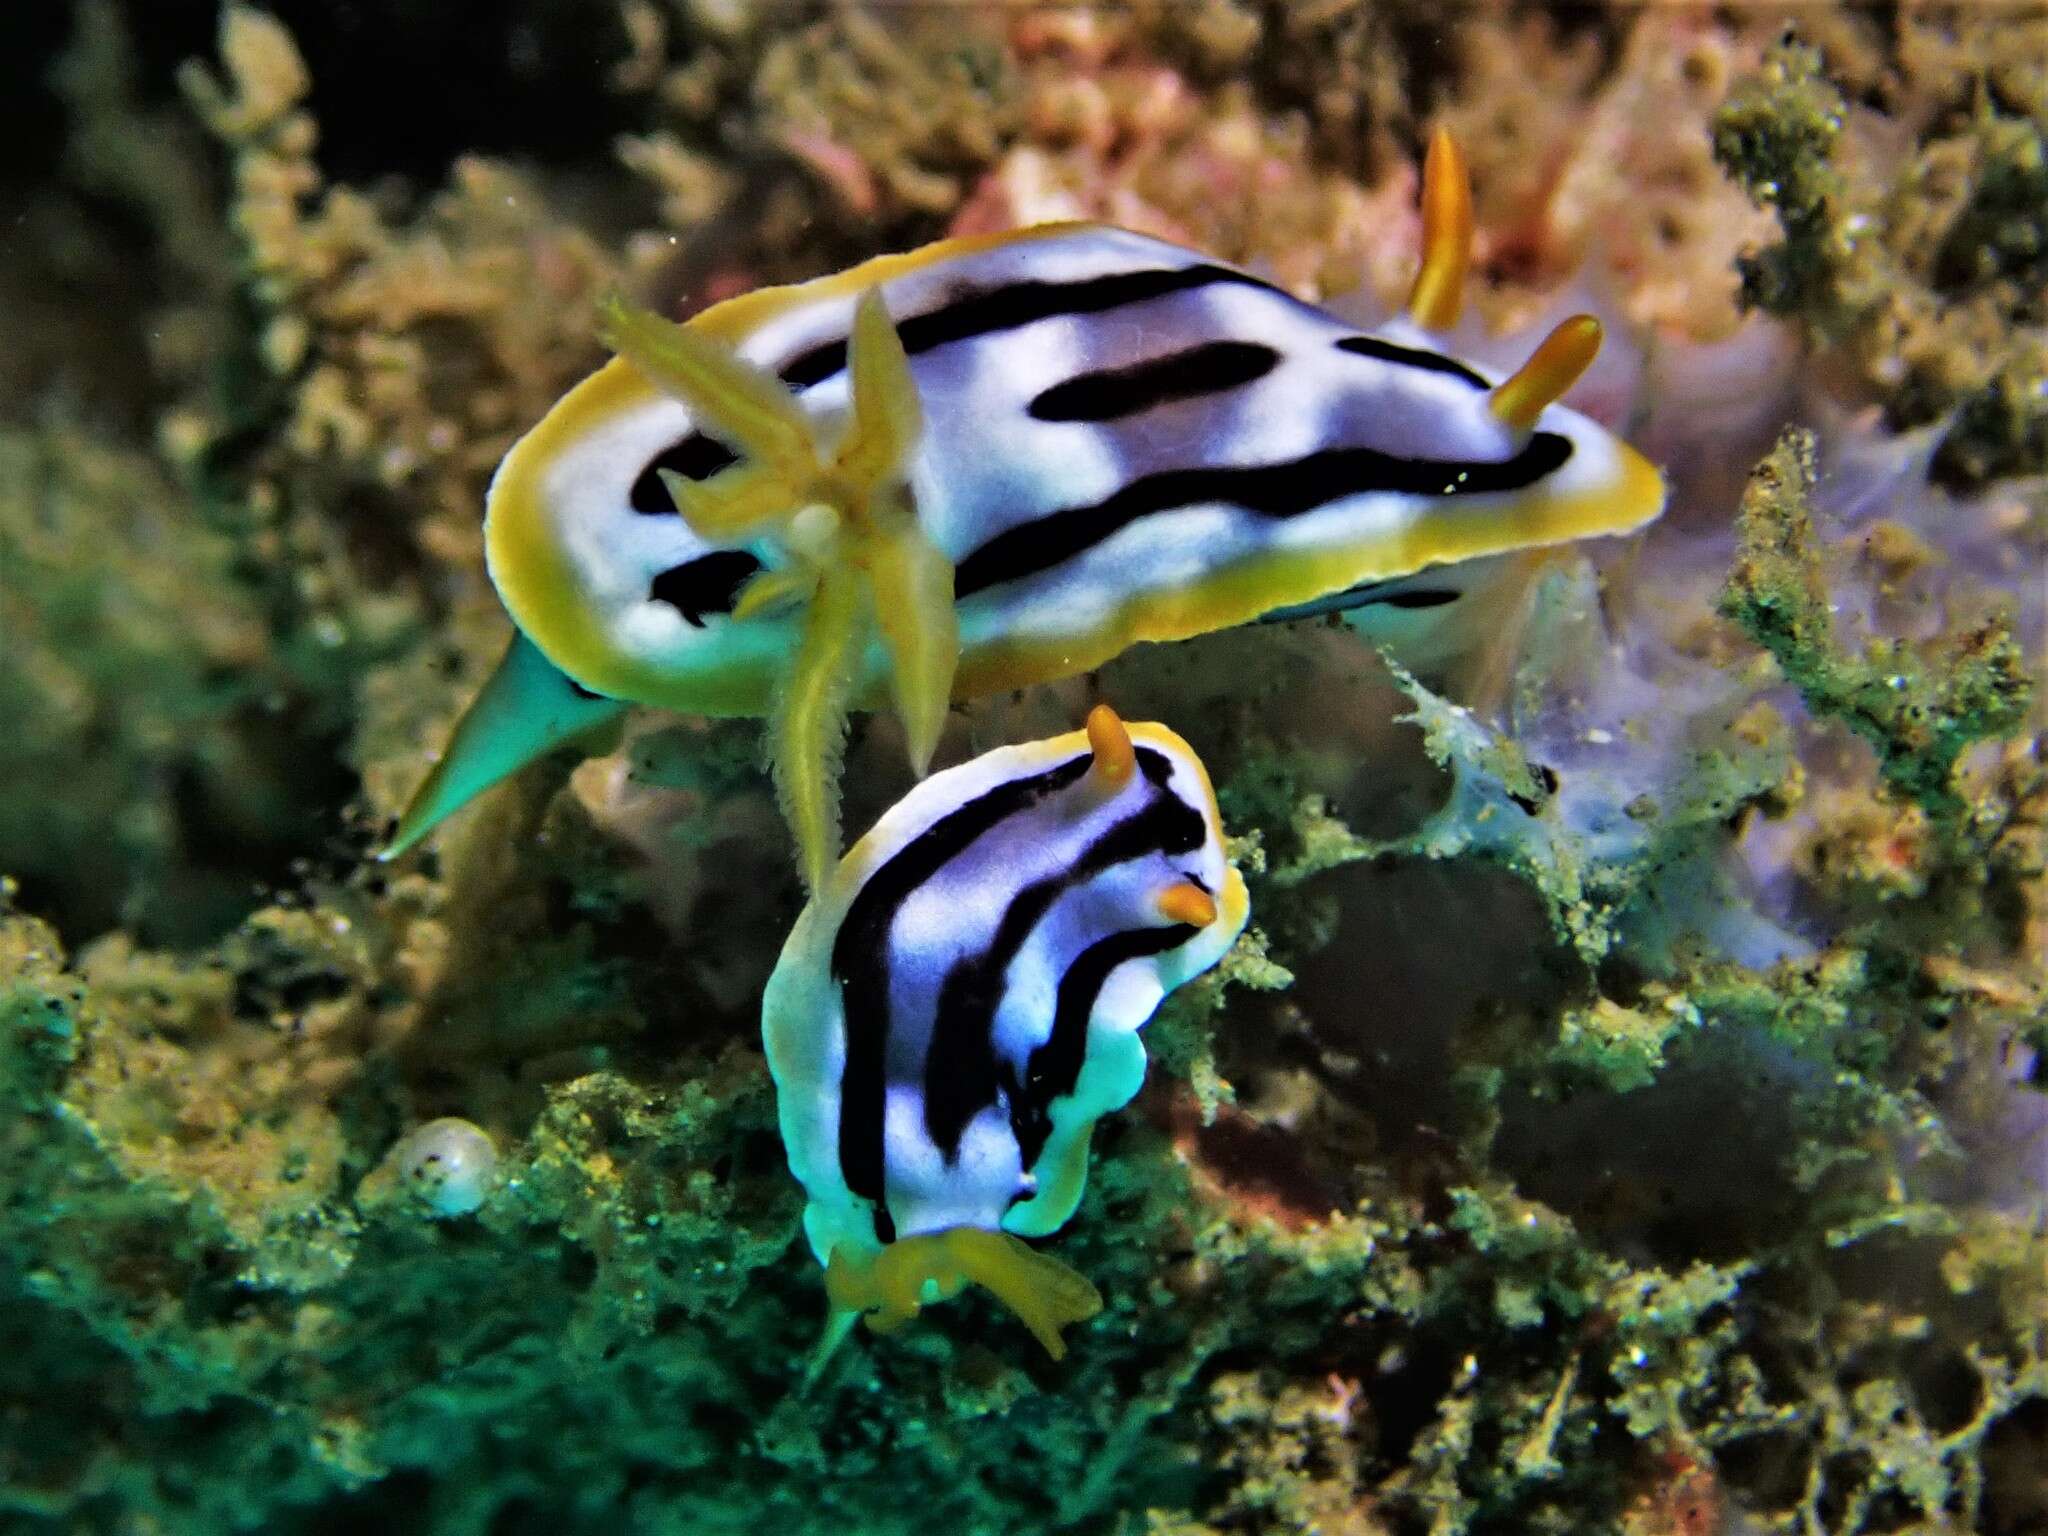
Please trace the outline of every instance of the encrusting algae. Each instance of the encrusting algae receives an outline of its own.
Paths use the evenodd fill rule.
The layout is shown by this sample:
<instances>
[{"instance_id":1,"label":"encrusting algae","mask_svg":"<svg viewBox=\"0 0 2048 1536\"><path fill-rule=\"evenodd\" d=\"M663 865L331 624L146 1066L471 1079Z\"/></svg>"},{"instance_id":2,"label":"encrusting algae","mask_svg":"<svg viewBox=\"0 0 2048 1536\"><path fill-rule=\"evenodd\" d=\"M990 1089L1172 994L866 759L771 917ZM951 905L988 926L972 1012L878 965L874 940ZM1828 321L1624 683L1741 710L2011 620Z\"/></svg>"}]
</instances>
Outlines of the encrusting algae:
<instances>
[{"instance_id":1,"label":"encrusting algae","mask_svg":"<svg viewBox=\"0 0 2048 1536\"><path fill-rule=\"evenodd\" d=\"M389 93L386 71L439 45L428 12L361 10L392 48L374 69L313 21L227 6L217 60L188 64L140 7L80 4L17 239L0 252L0 292L33 296L0 386L17 410L0 444L0 696L16 710L0 760L0 1190L0 1525L29 1532L448 1531L1412 1533L2021 1533L2047 1519L2048 800L2039 388L2039 20L2008 8L1799 6L1790 16L1663 9L1455 16L1397 3L926 10L589 0L572 89L614 115L618 143ZM1239 873L1254 918L1145 886L1151 928L1227 950L1103 1016L1150 1057L1076 1138L1088 1161L1044 1238L944 1179L840 1201L822 1140L791 1178L789 1079L761 1006L806 900L832 905L796 877L755 719L566 705L559 741L400 860L373 857L507 638L479 523L494 467L604 356L598 301L624 295L645 350L714 301L1052 217L1106 220L1245 270L1371 336L1414 285L1428 144L1443 126L1474 169L1465 319L1431 350L1503 381L1571 314L1599 317L1601 353L1564 401L1660 467L1669 506L1645 531L1546 551L1438 598L1424 567L1368 606L1115 649L1082 672L893 711L881 668L843 739L843 825L878 832L1096 710L1168 724L1215 784L1200 853ZM521 4L469 26L460 55L479 88L523 90L518 40L556 22ZM455 155L364 165L355 95L376 95ZM1019 1039L996 1028L975 1135L1002 1146ZM753 601L784 619L826 587L798 560ZM988 847L959 887L1014 893L1034 872ZM815 1360L828 1307L895 1327ZM945 924L896 936L943 987ZM872 507L830 497L846 540L887 534ZM830 469L847 423L836 405L801 467ZM920 378L919 441L956 405ZM1013 969L992 1019L1038 1017ZM791 508L749 508L769 555Z\"/></svg>"}]
</instances>

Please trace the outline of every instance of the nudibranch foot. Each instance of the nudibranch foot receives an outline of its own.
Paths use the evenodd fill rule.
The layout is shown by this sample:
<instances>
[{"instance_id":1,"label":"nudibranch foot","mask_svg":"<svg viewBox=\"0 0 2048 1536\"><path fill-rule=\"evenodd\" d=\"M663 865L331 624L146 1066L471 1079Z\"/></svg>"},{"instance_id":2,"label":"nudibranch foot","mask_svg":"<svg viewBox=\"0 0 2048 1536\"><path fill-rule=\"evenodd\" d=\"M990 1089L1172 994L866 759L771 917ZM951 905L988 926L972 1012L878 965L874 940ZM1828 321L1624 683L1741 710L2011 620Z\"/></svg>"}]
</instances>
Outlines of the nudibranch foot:
<instances>
[{"instance_id":1,"label":"nudibranch foot","mask_svg":"<svg viewBox=\"0 0 2048 1536\"><path fill-rule=\"evenodd\" d=\"M953 1298L971 1283L988 1291L1016 1315L1055 1361L1065 1358L1064 1327L1092 1319L1102 1309L1102 1298L1092 1283L1072 1268L1005 1232L964 1226L897 1240L875 1254L849 1259L846 1248L835 1248L826 1268L826 1290L836 1317L862 1316L873 1333L889 1334L916 1316L924 1305Z\"/></svg>"},{"instance_id":2,"label":"nudibranch foot","mask_svg":"<svg viewBox=\"0 0 2048 1536\"><path fill-rule=\"evenodd\" d=\"M558 747L591 735L622 717L630 704L584 690L554 666L530 640L516 630L503 658L477 698L462 715L443 754L408 803L391 838L377 857L395 859L475 796Z\"/></svg>"},{"instance_id":3,"label":"nudibranch foot","mask_svg":"<svg viewBox=\"0 0 2048 1536\"><path fill-rule=\"evenodd\" d=\"M686 524L707 542L770 544L777 559L739 589L730 608L735 624L803 609L800 637L771 714L770 737L775 781L808 887L816 890L839 853L838 776L850 690L871 633L879 633L913 768L922 776L937 746L960 657L952 562L922 526L906 485L907 466L922 434L923 415L905 349L878 292L870 287L857 301L847 344L849 419L829 454L791 387L700 333L614 300L605 308L604 336L622 358L690 410L705 432L738 448L745 461L699 483L664 467L658 476Z\"/></svg>"}]
</instances>

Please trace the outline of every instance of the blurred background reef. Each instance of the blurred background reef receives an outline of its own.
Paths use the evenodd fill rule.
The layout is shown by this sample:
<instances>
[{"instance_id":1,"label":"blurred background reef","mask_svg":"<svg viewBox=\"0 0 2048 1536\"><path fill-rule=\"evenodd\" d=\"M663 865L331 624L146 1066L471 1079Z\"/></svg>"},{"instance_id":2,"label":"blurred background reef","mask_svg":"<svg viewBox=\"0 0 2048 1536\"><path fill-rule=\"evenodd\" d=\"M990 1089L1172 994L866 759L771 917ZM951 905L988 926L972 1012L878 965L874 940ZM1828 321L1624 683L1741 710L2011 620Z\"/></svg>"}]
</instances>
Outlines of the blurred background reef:
<instances>
[{"instance_id":1,"label":"blurred background reef","mask_svg":"<svg viewBox=\"0 0 2048 1536\"><path fill-rule=\"evenodd\" d=\"M1104 9L733 0L298 1L271 11L171 0L15 6L1 53L0 823L0 1528L10 1532L1111 1532L1134 1536L2048 1532L2048 785L2040 701L2048 524L2048 11L2037 5L1444 7L1435 0L1143 0ZM1413 273L1418 151L1438 123L1457 131L1475 171L1481 292L1460 347L1506 361L1569 308L1603 315L1609 348L1574 397L1670 468L1673 506L1646 538L1560 560L1536 586L1506 704L1478 714L1320 622L1140 650L1092 677L955 712L941 760L1072 727L1094 697L1180 728L1210 764L1253 891L1253 931L1153 1023L1146 1093L1098 1131L1090 1195L1057 1247L1108 1299L1060 1365L972 1298L842 1354L808 1397L795 1390L824 1311L758 1043L758 992L800 901L751 724L637 716L609 755L530 772L395 866L366 857L505 640L480 560L481 495L504 448L600 356L591 307L615 287L675 311L952 233L1098 216L1196 245L1362 318L1384 313ZM466 1119L481 1205L421 1191L417 1127ZM859 828L906 787L890 725L855 732L848 823Z\"/></svg>"}]
</instances>

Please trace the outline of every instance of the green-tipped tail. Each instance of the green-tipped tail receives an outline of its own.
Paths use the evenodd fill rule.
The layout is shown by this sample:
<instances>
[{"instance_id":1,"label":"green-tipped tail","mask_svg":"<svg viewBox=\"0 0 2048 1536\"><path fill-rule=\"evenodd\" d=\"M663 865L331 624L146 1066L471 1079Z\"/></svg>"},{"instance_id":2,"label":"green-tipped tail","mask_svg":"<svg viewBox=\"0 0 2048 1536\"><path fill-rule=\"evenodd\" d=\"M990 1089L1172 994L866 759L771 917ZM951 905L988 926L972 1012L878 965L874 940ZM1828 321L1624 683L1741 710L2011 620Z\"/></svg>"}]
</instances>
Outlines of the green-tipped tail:
<instances>
[{"instance_id":1,"label":"green-tipped tail","mask_svg":"<svg viewBox=\"0 0 2048 1536\"><path fill-rule=\"evenodd\" d=\"M380 859L396 858L474 797L549 752L619 717L629 706L626 702L584 693L529 640L516 631L502 661L458 723L442 757L413 796Z\"/></svg>"}]
</instances>

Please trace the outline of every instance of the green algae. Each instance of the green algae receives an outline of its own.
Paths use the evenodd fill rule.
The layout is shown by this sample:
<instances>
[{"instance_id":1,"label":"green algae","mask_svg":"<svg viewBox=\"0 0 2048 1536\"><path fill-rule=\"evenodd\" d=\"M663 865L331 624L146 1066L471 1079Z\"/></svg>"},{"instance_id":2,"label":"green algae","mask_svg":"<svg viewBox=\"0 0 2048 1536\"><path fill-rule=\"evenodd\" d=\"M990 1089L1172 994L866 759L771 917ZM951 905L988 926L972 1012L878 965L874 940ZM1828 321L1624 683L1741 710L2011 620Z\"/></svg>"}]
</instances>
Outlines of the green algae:
<instances>
[{"instance_id":1,"label":"green algae","mask_svg":"<svg viewBox=\"0 0 2048 1536\"><path fill-rule=\"evenodd\" d=\"M97 1165L138 1191L134 1211L91 1200L98 1237L10 1225L10 1257L41 1274L52 1246L67 1257L70 1285L38 1282L43 1304L90 1314L223 1435L262 1405L270 1458L305 1459L266 1505L273 1530L293 1502L351 1488L389 1514L410 1467L441 1473L418 1516L453 1529L480 1528L508 1494L502 1482L458 1471L513 1445L532 1487L584 1490L562 1513L573 1529L628 1500L614 1469L631 1463L650 1528L739 1529L732 1490L830 1468L833 1490L801 1508L770 1501L799 1530L845 1521L889 1531L904 1488L969 1529L1007 1529L1043 1485L1066 1489L1053 1523L1082 1525L1134 1496L1170 1504L1188 1496L1208 1426L1189 1399L1204 1364L1256 1340L1271 1370L1318 1359L1364 1361L1392 1346L1476 1362L1468 1380L1454 1372L1434 1420L1380 1496L1389 1509L1429 1510L1445 1531L1611 1502L1620 1496L1603 1461L1584 1454L1611 1415L1639 1438L1692 1430L1729 1332L1692 1326L1729 1300L1730 1277L1644 1271L1603 1255L1554 1212L1504 1192L1458 1191L1441 1221L1389 1190L1354 1214L1280 1227L1191 1194L1181 1153L1138 1124L1115 1130L1069 1247L1111 1299L1057 1382L1027 1349L1001 1350L970 1313L844 1358L812 1401L790 1395L819 1312L816 1278L795 1237L796 1195L780 1167L766 1077L753 1050L731 1048L668 1088L602 1073L561 1084L508 1167L504 1190L473 1219L434 1224L362 1181L352 1217L327 1204L308 1217L343 1260L322 1277L250 1261L252 1239L152 1174L108 1149L77 1071L109 1026L33 924L11 930L37 948L21 958L9 1035L25 1063L9 1071L42 1116L76 1128L9 1170L28 1210L61 1208L50 1188L89 1192ZM146 1252L215 1251L210 1325L175 1312L108 1326L100 1301L140 1234L137 1219L158 1225ZM1496 1470L1470 1467L1458 1452L1481 1423L1515 1447ZM849 1392L863 1401L862 1433L848 1440L835 1406ZM1594 1349L1581 1336L1590 1319L1612 1313ZM1133 1397L1119 1383L1135 1368L1150 1384ZM1540 1368L1524 1359L1530 1337L1544 1340Z\"/></svg>"},{"instance_id":2,"label":"green algae","mask_svg":"<svg viewBox=\"0 0 2048 1536\"><path fill-rule=\"evenodd\" d=\"M1643 1004L1629 1007L1606 997L1596 997L1590 1004L1569 1010L1559 1021L1557 1041L1549 1060L1562 1071L1573 1076L1591 1076L1612 1092L1625 1092L1655 1082L1673 1040L1700 1022L1696 1008L1686 997L1653 988Z\"/></svg>"},{"instance_id":3,"label":"green algae","mask_svg":"<svg viewBox=\"0 0 2048 1536\"><path fill-rule=\"evenodd\" d=\"M374 1168L356 1183L288 1148L316 1144L317 1114L277 1140L278 1178L313 1185L314 1200L288 1228L229 1219L229 1170L160 1160L107 1117L122 1111L89 1065L120 1042L144 988L102 959L97 989L63 968L48 933L18 918L7 1079L30 1112L9 1161L8 1263L38 1307L48 1343L97 1369L141 1372L164 1446L191 1440L185 1465L276 1465L281 1476L247 1502L183 1506L133 1470L111 1484L68 1480L60 1457L23 1484L48 1517L95 1526L115 1509L158 1508L164 1518L290 1529L295 1505L465 1530L502 1521L508 1500L540 1499L563 1528L596 1528L630 1509L638 1525L695 1530L739 1529L766 1508L795 1529L906 1530L905 1502L970 1530L1092 1528L1119 1509L1187 1510L1212 1497L1228 1523L1212 1527L1162 1513L1163 1530L1233 1529L1240 1518L1321 1507L1333 1487L1372 1488L1372 1502L1399 1529L1577 1529L1636 1497L1639 1472L1611 1446L1691 1446L1706 1455L1759 1436L1792 1436L1816 1470L1838 1457L1869 1458L1868 1497L1975 1498L1977 1451L1994 1427L2040 1390L2033 1356L1991 1348L1983 1370L1993 1386L1960 1437L1946 1429L1930 1461L1907 1456L1921 1441L1850 1382L1874 1358L1805 1342L1808 1369L1842 1372L1849 1409L1829 1410L1817 1379L1788 1378L1773 1361L1802 1311L1745 1302L1750 1287L1814 1276L1845 1245L1838 1204L1826 1229L1783 1234L1772 1255L1731 1265L1630 1263L1555 1209L1498 1182L1455 1184L1441 1213L1427 1195L1370 1178L1351 1212L1271 1204L1204 1133L1162 1135L1148 1115L1107 1127L1095 1180L1080 1218L1061 1241L1110 1298L1107 1314L1078 1337L1070 1370L1000 1343L1003 1325L975 1303L845 1356L811 1399L797 1399L801 1363L823 1314L815 1271L795 1234L798 1197L781 1166L766 1073L751 1045L706 1046L661 1074L586 1073L545 1089L543 1109L508 1157L502 1191L474 1218L432 1223L381 1191ZM1298 1384L1334 1371L1365 1406L1423 1394L1435 1406L1406 1439L1338 1434L1331 1465L1295 1466ZM1921 1236L1951 1245L1949 1285L2019 1288L2001 1305L2037 1335L2023 1269L2040 1237L2009 1224ZM1699 993L1702 1029L1780 1023L1787 978L1737 977ZM1560 1028L1563 1048L1627 1089L1657 1067L1629 1030ZM204 1044L206 1008L261 995L160 968L160 996L200 983L200 1014L172 1032L187 1052ZM315 924L231 961L248 973L304 974ZM1168 1027L1209 1037L1231 1008L1224 989L1190 998L1201 1019ZM1852 1032L1839 1003L1795 1031L1806 1042ZM1256 1347L1263 1375L1225 1388L1219 1365ZM1897 1228L1871 1203L1851 1249ZM830 1484L798 1501L763 1491L796 1479ZM1817 1004L1863 982L1855 969L1830 974ZM1180 1096L1169 1076L1147 1096L1155 1114ZM131 1255L149 1252L171 1269L136 1273ZM52 1224L37 1213L71 1210L89 1223ZM124 1288L146 1311L108 1312Z\"/></svg>"},{"instance_id":4,"label":"green algae","mask_svg":"<svg viewBox=\"0 0 2048 1536\"><path fill-rule=\"evenodd\" d=\"M1965 42L1946 41L1967 63L1923 109L1921 139L1896 158L1866 147L1847 158L1842 140L1851 110L1823 52L1788 35L1731 95L1715 120L1714 154L1728 174L1778 217L1783 239L1739 258L1743 303L1798 322L1814 341L1846 360L1899 427L1943 422L1936 473L1963 488L2048 470L2048 394L2043 393L2043 262L2048 253L2048 100L2011 67L2015 50L2040 49L2039 18L2019 18L2008 35L1989 16L1964 21ZM1932 18L1910 23L1905 36L1937 55L1942 47L1919 30L1940 25Z\"/></svg>"},{"instance_id":5,"label":"green algae","mask_svg":"<svg viewBox=\"0 0 2048 1536\"><path fill-rule=\"evenodd\" d=\"M1953 784L1957 760L1974 743L2007 735L2024 721L2035 689L2007 616L1947 633L1926 648L1875 636L1859 650L1838 635L1825 589L1808 500L1815 476L1812 436L1793 430L1754 471L1737 514L1738 557L1720 600L1721 610L1771 653L1813 713L1842 721L1877 750L1885 782L1936 815L1953 817L1963 808Z\"/></svg>"},{"instance_id":6,"label":"green algae","mask_svg":"<svg viewBox=\"0 0 2048 1536\"><path fill-rule=\"evenodd\" d=\"M0 711L11 724L0 747L0 846L12 851L11 873L78 938L121 926L150 942L198 943L230 927L247 910L251 883L286 878L291 859L318 843L307 826L350 789L330 696L272 655L257 596L238 579L234 541L200 523L189 496L148 456L114 449L78 426L54 422L43 428L0 432L0 630Z\"/></svg>"},{"instance_id":7,"label":"green algae","mask_svg":"<svg viewBox=\"0 0 2048 1536\"><path fill-rule=\"evenodd\" d=\"M1841 206L1849 190L1845 176L1831 163L1847 103L1825 76L1818 51L1789 40L1774 51L1761 72L1726 103L1715 124L1715 155L1753 197L1776 212L1784 229L1784 243L1739 259L1744 301L1775 313L1812 314L1822 331L1838 334L1854 323L1855 303L1838 296L1831 281L1836 268L1856 250L1860 232L1843 228Z\"/></svg>"}]
</instances>

